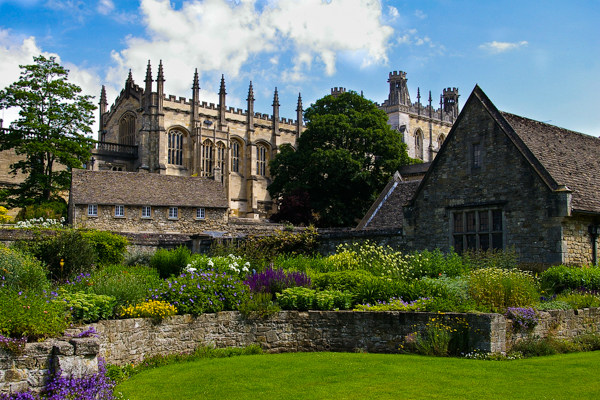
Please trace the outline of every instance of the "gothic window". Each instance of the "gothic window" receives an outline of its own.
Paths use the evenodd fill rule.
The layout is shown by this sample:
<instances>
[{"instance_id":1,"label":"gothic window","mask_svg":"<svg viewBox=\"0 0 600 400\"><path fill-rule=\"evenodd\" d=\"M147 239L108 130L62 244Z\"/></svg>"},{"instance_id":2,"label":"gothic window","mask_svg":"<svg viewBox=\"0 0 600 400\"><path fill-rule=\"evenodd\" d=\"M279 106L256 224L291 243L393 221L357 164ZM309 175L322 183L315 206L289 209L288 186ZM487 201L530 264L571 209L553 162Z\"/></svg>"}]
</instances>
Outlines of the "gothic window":
<instances>
[{"instance_id":1,"label":"gothic window","mask_svg":"<svg viewBox=\"0 0 600 400\"><path fill-rule=\"evenodd\" d=\"M256 174L260 176L266 176L267 154L267 148L263 145L257 145L256 148L257 152L256 157L257 155L257 165Z\"/></svg>"},{"instance_id":2,"label":"gothic window","mask_svg":"<svg viewBox=\"0 0 600 400\"><path fill-rule=\"evenodd\" d=\"M231 145L231 168L232 172L236 172L239 173L240 171L241 148L241 143L236 140L232 140Z\"/></svg>"},{"instance_id":3,"label":"gothic window","mask_svg":"<svg viewBox=\"0 0 600 400\"><path fill-rule=\"evenodd\" d=\"M223 173L225 169L225 162L226 148L223 142L219 141L217 144L216 149L216 167L218 167L221 171Z\"/></svg>"},{"instance_id":4,"label":"gothic window","mask_svg":"<svg viewBox=\"0 0 600 400\"><path fill-rule=\"evenodd\" d=\"M445 139L444 135L442 133L438 138L438 144L437 142L438 146L438 150L440 150L443 143Z\"/></svg>"},{"instance_id":5,"label":"gothic window","mask_svg":"<svg viewBox=\"0 0 600 400\"><path fill-rule=\"evenodd\" d=\"M416 158L423 160L423 135L422 130L418 129L415 134L415 154Z\"/></svg>"},{"instance_id":6,"label":"gothic window","mask_svg":"<svg viewBox=\"0 0 600 400\"><path fill-rule=\"evenodd\" d=\"M492 209L490 210L478 210L462 211L453 213L453 224L452 228L453 244L454 249L458 254L462 254L466 250L474 250L503 249L503 225L502 210L498 209Z\"/></svg>"},{"instance_id":7,"label":"gothic window","mask_svg":"<svg viewBox=\"0 0 600 400\"><path fill-rule=\"evenodd\" d=\"M476 143L472 145L472 168L481 168L482 164L482 156L481 147L480 143Z\"/></svg>"},{"instance_id":8,"label":"gothic window","mask_svg":"<svg viewBox=\"0 0 600 400\"><path fill-rule=\"evenodd\" d=\"M207 139L203 143L202 147L203 169L203 176L211 176L213 172L214 158L214 146L212 141Z\"/></svg>"},{"instance_id":9,"label":"gothic window","mask_svg":"<svg viewBox=\"0 0 600 400\"><path fill-rule=\"evenodd\" d=\"M127 113L120 119L119 124L119 134L118 143L126 145L135 145L135 138L136 120L134 115Z\"/></svg>"},{"instance_id":10,"label":"gothic window","mask_svg":"<svg viewBox=\"0 0 600 400\"><path fill-rule=\"evenodd\" d=\"M183 132L176 130L170 130L168 136L168 163L175 165L183 165Z\"/></svg>"}]
</instances>

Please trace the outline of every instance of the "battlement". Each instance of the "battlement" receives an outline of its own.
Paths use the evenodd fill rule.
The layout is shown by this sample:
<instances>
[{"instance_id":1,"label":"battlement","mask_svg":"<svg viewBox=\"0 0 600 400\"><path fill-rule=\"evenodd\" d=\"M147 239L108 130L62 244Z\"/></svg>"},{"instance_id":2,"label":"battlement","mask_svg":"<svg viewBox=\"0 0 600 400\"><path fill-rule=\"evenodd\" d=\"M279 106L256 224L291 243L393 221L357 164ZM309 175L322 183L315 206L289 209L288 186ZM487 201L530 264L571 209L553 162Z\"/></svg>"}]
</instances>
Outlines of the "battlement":
<instances>
[{"instance_id":1,"label":"battlement","mask_svg":"<svg viewBox=\"0 0 600 400\"><path fill-rule=\"evenodd\" d=\"M346 88L342 87L333 87L335 88L331 88L331 95L335 97L339 96L341 94L346 92Z\"/></svg>"},{"instance_id":2,"label":"battlement","mask_svg":"<svg viewBox=\"0 0 600 400\"><path fill-rule=\"evenodd\" d=\"M389 80L396 80L401 79L405 80L406 78L406 72L402 71L393 71L389 73Z\"/></svg>"},{"instance_id":3,"label":"battlement","mask_svg":"<svg viewBox=\"0 0 600 400\"><path fill-rule=\"evenodd\" d=\"M451 89L450 87L446 89L445 87L443 90L443 94L444 96L451 95L458 95L458 88L452 87Z\"/></svg>"}]
</instances>

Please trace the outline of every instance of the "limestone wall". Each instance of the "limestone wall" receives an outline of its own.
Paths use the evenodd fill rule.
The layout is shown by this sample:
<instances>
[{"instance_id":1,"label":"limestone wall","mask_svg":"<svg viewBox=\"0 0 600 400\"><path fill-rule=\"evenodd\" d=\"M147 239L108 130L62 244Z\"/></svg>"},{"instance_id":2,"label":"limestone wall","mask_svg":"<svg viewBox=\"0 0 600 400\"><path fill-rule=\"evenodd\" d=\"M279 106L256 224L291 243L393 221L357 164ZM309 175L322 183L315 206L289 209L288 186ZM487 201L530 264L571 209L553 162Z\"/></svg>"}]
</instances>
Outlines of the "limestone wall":
<instances>
[{"instance_id":1,"label":"limestone wall","mask_svg":"<svg viewBox=\"0 0 600 400\"><path fill-rule=\"evenodd\" d=\"M592 216L577 215L572 218L565 219L562 224L564 244L566 248L564 264L591 265L593 261L593 245L591 236L588 232L588 225L597 225L597 219ZM600 245L597 244L597 248L600 249Z\"/></svg>"},{"instance_id":2,"label":"limestone wall","mask_svg":"<svg viewBox=\"0 0 600 400\"><path fill-rule=\"evenodd\" d=\"M43 389L50 374L50 370L61 370L62 376L79 377L90 375L98 372L98 363L99 341L95 338L65 338L61 339L54 339L37 343L28 343L23 354L19 356L0 348L0 393L14 393L29 390L38 392Z\"/></svg>"}]
</instances>

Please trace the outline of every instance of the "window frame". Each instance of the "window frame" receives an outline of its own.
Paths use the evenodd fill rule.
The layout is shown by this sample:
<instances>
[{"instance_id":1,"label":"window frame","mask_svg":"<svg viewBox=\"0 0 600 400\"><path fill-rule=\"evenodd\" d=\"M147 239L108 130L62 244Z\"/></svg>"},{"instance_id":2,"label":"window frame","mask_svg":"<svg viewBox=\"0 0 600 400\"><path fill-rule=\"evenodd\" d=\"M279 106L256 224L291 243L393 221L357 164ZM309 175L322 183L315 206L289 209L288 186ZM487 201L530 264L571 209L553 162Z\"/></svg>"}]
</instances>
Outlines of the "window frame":
<instances>
[{"instance_id":1,"label":"window frame","mask_svg":"<svg viewBox=\"0 0 600 400\"><path fill-rule=\"evenodd\" d=\"M141 218L146 219L151 219L152 217L152 207L150 206L142 206L141 209ZM145 213L146 212L143 212L147 210L148 212L146 216Z\"/></svg>"},{"instance_id":2,"label":"window frame","mask_svg":"<svg viewBox=\"0 0 600 400\"><path fill-rule=\"evenodd\" d=\"M171 220L175 220L179 219L178 214L178 207L176 206L170 206L168 212L168 219Z\"/></svg>"},{"instance_id":3,"label":"window frame","mask_svg":"<svg viewBox=\"0 0 600 400\"><path fill-rule=\"evenodd\" d=\"M114 208L114 217L117 218L124 218L125 216L125 206L123 205L115 205ZM119 212L120 210L120 214Z\"/></svg>"},{"instance_id":4,"label":"window frame","mask_svg":"<svg viewBox=\"0 0 600 400\"><path fill-rule=\"evenodd\" d=\"M171 165L183 166L183 142L184 134L181 130L173 129L168 132L167 143L168 147L167 150L168 155L167 159L167 163Z\"/></svg>"},{"instance_id":5,"label":"window frame","mask_svg":"<svg viewBox=\"0 0 600 400\"><path fill-rule=\"evenodd\" d=\"M96 204L88 204L87 216L93 217L97 217L98 215L98 205Z\"/></svg>"},{"instance_id":6,"label":"window frame","mask_svg":"<svg viewBox=\"0 0 600 400\"><path fill-rule=\"evenodd\" d=\"M457 254L462 254L464 251L473 250L505 249L506 245L505 234L506 230L506 226L504 213L501 207L478 207L451 211L450 235L452 247Z\"/></svg>"},{"instance_id":7,"label":"window frame","mask_svg":"<svg viewBox=\"0 0 600 400\"><path fill-rule=\"evenodd\" d=\"M240 173L240 166L241 156L240 158L241 150L241 146L242 146L240 142L236 140L232 140L231 143L231 171L233 172Z\"/></svg>"},{"instance_id":8,"label":"window frame","mask_svg":"<svg viewBox=\"0 0 600 400\"><path fill-rule=\"evenodd\" d=\"M196 210L196 220L205 220L206 218L206 209L203 207L198 207Z\"/></svg>"},{"instance_id":9,"label":"window frame","mask_svg":"<svg viewBox=\"0 0 600 400\"><path fill-rule=\"evenodd\" d=\"M266 167L268 163L267 148L265 145L260 144L256 146L257 151L256 156L256 175L266 177L267 175L267 171Z\"/></svg>"}]
</instances>

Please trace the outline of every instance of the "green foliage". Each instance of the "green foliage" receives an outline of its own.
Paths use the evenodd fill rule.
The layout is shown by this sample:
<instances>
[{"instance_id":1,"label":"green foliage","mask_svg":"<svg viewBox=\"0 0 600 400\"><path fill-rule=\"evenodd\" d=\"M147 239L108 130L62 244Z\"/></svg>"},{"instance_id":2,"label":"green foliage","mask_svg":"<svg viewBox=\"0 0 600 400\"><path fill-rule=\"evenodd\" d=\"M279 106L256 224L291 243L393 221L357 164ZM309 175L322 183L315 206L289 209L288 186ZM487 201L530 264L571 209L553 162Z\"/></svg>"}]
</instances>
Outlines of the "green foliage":
<instances>
[{"instance_id":1,"label":"green foliage","mask_svg":"<svg viewBox=\"0 0 600 400\"><path fill-rule=\"evenodd\" d=\"M567 266L561 265L551 267L542 273L541 278L541 285L543 289L553 291L560 294L563 290L585 288L591 290L600 290L600 267L596 266L585 267Z\"/></svg>"},{"instance_id":2,"label":"green foliage","mask_svg":"<svg viewBox=\"0 0 600 400\"><path fill-rule=\"evenodd\" d=\"M160 277L164 279L173 276L179 275L190 262L191 258L191 252L186 246L180 246L173 250L159 249L155 252L150 261L150 266L156 269L159 273Z\"/></svg>"},{"instance_id":3,"label":"green foliage","mask_svg":"<svg viewBox=\"0 0 600 400\"><path fill-rule=\"evenodd\" d=\"M271 198L279 198L299 191L307 193L313 213L317 215L316 222L319 226L356 226L355 217L365 213L394 173L400 166L411 163L400 134L389 126L385 112L379 110L376 104L352 91L348 91L336 97L330 95L318 100L305 111L307 127L299 138L296 152L288 145L282 145L280 151L270 163L270 170L273 181L268 188Z\"/></svg>"},{"instance_id":4,"label":"green foliage","mask_svg":"<svg viewBox=\"0 0 600 400\"><path fill-rule=\"evenodd\" d=\"M468 336L469 326L467 321L461 317L446 316L440 313L437 317L431 317L425 327L425 332L417 332L412 335L414 341L409 344L408 348L414 348L418 354L443 357L450 355L456 355L466 350L468 346Z\"/></svg>"},{"instance_id":5,"label":"green foliage","mask_svg":"<svg viewBox=\"0 0 600 400\"><path fill-rule=\"evenodd\" d=\"M10 124L11 130L0 137L0 150L14 149L17 155L24 157L10 166L12 173L21 172L26 179L16 187L0 190L0 201L6 202L10 206L23 206L59 200L59 192L69 189L71 178L70 169L80 168L90 157L94 141L91 137L95 106L91 101L91 96L81 96L81 88L67 81L68 71L58 64L54 57L34 56L35 64L21 66L21 74L19 80L0 91L0 109L15 107L19 109L19 118Z\"/></svg>"},{"instance_id":6,"label":"green foliage","mask_svg":"<svg viewBox=\"0 0 600 400\"><path fill-rule=\"evenodd\" d=\"M52 296L48 293L7 290L3 287L0 292L0 334L15 338L28 337L30 342L45 338L58 336L62 334L70 321L70 316L65 310L65 304L61 301L54 300Z\"/></svg>"},{"instance_id":7,"label":"green foliage","mask_svg":"<svg viewBox=\"0 0 600 400\"><path fill-rule=\"evenodd\" d=\"M272 293L262 293L253 293L239 305L238 309L242 314L248 318L266 318L279 312L281 309L278 304L272 301Z\"/></svg>"},{"instance_id":8,"label":"green foliage","mask_svg":"<svg viewBox=\"0 0 600 400\"><path fill-rule=\"evenodd\" d=\"M539 297L538 286L536 280L530 272L524 271L495 268L486 268L477 270L471 272L469 276L469 294L474 299L477 304L488 306L495 312L502 312L509 307L524 307L534 305Z\"/></svg>"},{"instance_id":9,"label":"green foliage","mask_svg":"<svg viewBox=\"0 0 600 400\"><path fill-rule=\"evenodd\" d=\"M251 266L250 262L244 260L241 256L237 256L230 254L225 257L219 256L211 257L204 255L195 254L191 257L191 261L186 267L186 271L209 271L225 273L231 276L243 279L249 274Z\"/></svg>"},{"instance_id":10,"label":"green foliage","mask_svg":"<svg viewBox=\"0 0 600 400\"><path fill-rule=\"evenodd\" d=\"M60 230L54 235L45 234L42 232L34 232L34 240L20 240L15 242L14 247L23 251L31 254L44 263L47 267L52 278L56 280L65 280L93 269L96 258L96 253L90 241L84 237L80 231L74 230ZM61 260L63 260L64 264L61 268Z\"/></svg>"},{"instance_id":11,"label":"green foliage","mask_svg":"<svg viewBox=\"0 0 600 400\"><path fill-rule=\"evenodd\" d=\"M237 310L240 304L247 298L247 287L238 279L224 273L205 271L203 272L186 272L177 277L172 277L162 282L151 294L152 299L165 301L176 306L179 314L189 314L198 315L207 312L230 311Z\"/></svg>"},{"instance_id":12,"label":"green foliage","mask_svg":"<svg viewBox=\"0 0 600 400\"><path fill-rule=\"evenodd\" d=\"M263 265L273 260L278 256L283 255L307 255L309 256L315 253L318 242L318 233L314 227L309 227L299 232L277 231L273 235L267 236L250 236L242 243L238 250L237 254L245 258L252 260L263 260Z\"/></svg>"},{"instance_id":13,"label":"green foliage","mask_svg":"<svg viewBox=\"0 0 600 400\"><path fill-rule=\"evenodd\" d=\"M354 311L409 311L413 312L420 311L425 311L427 307L433 300L424 298L415 300L410 302L405 302L401 299L392 298L388 301L378 302L372 305L370 304L360 304L355 306Z\"/></svg>"},{"instance_id":14,"label":"green foliage","mask_svg":"<svg viewBox=\"0 0 600 400\"><path fill-rule=\"evenodd\" d=\"M0 290L3 288L8 288L16 290L25 290L35 292L40 292L49 287L49 283L46 277L46 270L40 262L32 256L28 254L23 254L16 250L7 248L0 244Z\"/></svg>"},{"instance_id":15,"label":"green foliage","mask_svg":"<svg viewBox=\"0 0 600 400\"><path fill-rule=\"evenodd\" d=\"M565 301L561 300L553 300L549 301L541 302L536 305L536 309L540 311L557 310L569 310L573 308L570 304Z\"/></svg>"},{"instance_id":16,"label":"green foliage","mask_svg":"<svg viewBox=\"0 0 600 400\"><path fill-rule=\"evenodd\" d=\"M281 269L289 271L299 271L304 272L315 271L324 272L332 270L331 265L328 260L328 257L324 257L317 253L309 256L305 255L278 255L273 261L273 268L277 269Z\"/></svg>"},{"instance_id":17,"label":"green foliage","mask_svg":"<svg viewBox=\"0 0 600 400\"><path fill-rule=\"evenodd\" d=\"M321 310L329 310L338 309L342 310L350 308L352 303L350 294L335 290L317 291L302 287L295 287L283 290L282 293L277 293L277 300L282 309L289 310L297 310L304 311L312 309Z\"/></svg>"},{"instance_id":18,"label":"green foliage","mask_svg":"<svg viewBox=\"0 0 600 400\"><path fill-rule=\"evenodd\" d=\"M87 239L93 247L97 256L97 263L100 265L118 264L124 261L124 256L127 250L128 241L125 237L105 231L90 230L82 233L83 238Z\"/></svg>"},{"instance_id":19,"label":"green foliage","mask_svg":"<svg viewBox=\"0 0 600 400\"><path fill-rule=\"evenodd\" d=\"M117 303L114 297L82 292L69 293L62 290L59 294L65 301L72 314L74 320L86 323L94 322L111 318L114 314L114 310Z\"/></svg>"},{"instance_id":20,"label":"green foliage","mask_svg":"<svg viewBox=\"0 0 600 400\"><path fill-rule=\"evenodd\" d=\"M149 296L149 291L160 286L161 281L157 271L151 267L139 266L110 265L101 268L89 274L82 274L69 281L67 285L63 286L66 290L73 293L80 291L93 294L110 296L115 298L118 305L123 306L130 304L135 305L145 300Z\"/></svg>"},{"instance_id":21,"label":"green foliage","mask_svg":"<svg viewBox=\"0 0 600 400\"><path fill-rule=\"evenodd\" d=\"M176 314L177 310L174 306L166 302L157 300L148 300L141 303L120 308L118 312L121 318L150 318L156 321L159 321Z\"/></svg>"},{"instance_id":22,"label":"green foliage","mask_svg":"<svg viewBox=\"0 0 600 400\"><path fill-rule=\"evenodd\" d=\"M488 268L511 269L515 269L518 265L518 255L514 247L503 249L490 249L485 251L479 250L468 250L462 254L463 262L467 270L474 270Z\"/></svg>"},{"instance_id":23,"label":"green foliage","mask_svg":"<svg viewBox=\"0 0 600 400\"><path fill-rule=\"evenodd\" d=\"M432 280L414 280L410 281L400 280L395 280L373 276L365 279L360 286L359 285L354 293L355 303L370 304L374 304L379 301L386 301L392 298L401 298L406 301L412 301L422 297L433 298L441 297L448 298L449 294L445 287Z\"/></svg>"},{"instance_id":24,"label":"green foliage","mask_svg":"<svg viewBox=\"0 0 600 400\"><path fill-rule=\"evenodd\" d=\"M61 198L58 198L52 201L45 201L38 204L32 204L22 207L15 218L16 221L24 221L41 218L48 219L61 220L61 218L67 218L68 206L65 200Z\"/></svg>"},{"instance_id":25,"label":"green foliage","mask_svg":"<svg viewBox=\"0 0 600 400\"><path fill-rule=\"evenodd\" d=\"M370 272L362 270L345 270L347 271L342 271L311 274L312 288L319 290L335 290L352 292L356 292L359 287L368 279L372 278L373 276Z\"/></svg>"},{"instance_id":26,"label":"green foliage","mask_svg":"<svg viewBox=\"0 0 600 400\"><path fill-rule=\"evenodd\" d=\"M570 308L575 309L580 309L592 307L600 307L600 296L597 294L585 291L570 290L559 294L556 298L556 300L569 304Z\"/></svg>"},{"instance_id":27,"label":"green foliage","mask_svg":"<svg viewBox=\"0 0 600 400\"><path fill-rule=\"evenodd\" d=\"M134 266L138 265L143 266L149 266L152 257L154 253L149 251L134 250L126 253L124 261L124 264L128 266Z\"/></svg>"},{"instance_id":28,"label":"green foliage","mask_svg":"<svg viewBox=\"0 0 600 400\"><path fill-rule=\"evenodd\" d=\"M575 342L564 339L558 339L552 336L545 337L547 338L533 337L528 337L514 344L511 349L513 351L522 353L524 357L535 357L569 353L580 351L581 347L576 344Z\"/></svg>"}]
</instances>

